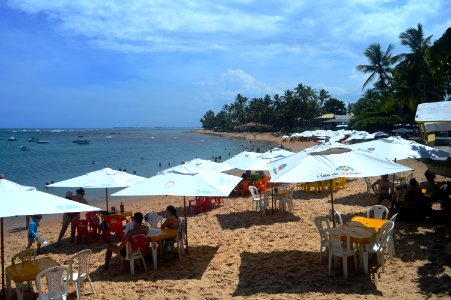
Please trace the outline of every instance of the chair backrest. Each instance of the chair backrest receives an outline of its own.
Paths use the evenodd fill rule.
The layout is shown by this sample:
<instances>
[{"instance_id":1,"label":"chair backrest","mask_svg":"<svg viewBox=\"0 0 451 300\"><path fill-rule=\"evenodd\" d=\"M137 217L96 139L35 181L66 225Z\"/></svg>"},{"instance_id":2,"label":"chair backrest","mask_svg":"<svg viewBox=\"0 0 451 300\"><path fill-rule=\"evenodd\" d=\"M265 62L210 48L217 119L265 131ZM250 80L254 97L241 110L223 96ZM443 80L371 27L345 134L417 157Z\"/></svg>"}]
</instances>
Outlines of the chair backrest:
<instances>
[{"instance_id":1,"label":"chair backrest","mask_svg":"<svg viewBox=\"0 0 451 300\"><path fill-rule=\"evenodd\" d=\"M97 213L98 212L87 212L85 216L86 220L92 225L99 225L100 223L100 219Z\"/></svg>"},{"instance_id":2,"label":"chair backrest","mask_svg":"<svg viewBox=\"0 0 451 300\"><path fill-rule=\"evenodd\" d=\"M334 214L333 214L335 219L335 223L338 224L343 225L343 220L340 212L336 210L334 210ZM332 211L330 208L329 212L329 216L332 216Z\"/></svg>"},{"instance_id":3,"label":"chair backrest","mask_svg":"<svg viewBox=\"0 0 451 300\"><path fill-rule=\"evenodd\" d=\"M35 260L36 258L36 249L26 249L24 250L23 250L12 257L11 262L13 264L15 264L15 260L18 259L22 262L27 261Z\"/></svg>"},{"instance_id":4,"label":"chair backrest","mask_svg":"<svg viewBox=\"0 0 451 300\"><path fill-rule=\"evenodd\" d=\"M89 221L87 220L78 220L76 223L76 227L78 235L79 234L88 234L89 232Z\"/></svg>"},{"instance_id":5,"label":"chair backrest","mask_svg":"<svg viewBox=\"0 0 451 300\"><path fill-rule=\"evenodd\" d=\"M249 186L248 188L250 193L251 193L252 198L255 200L260 198L258 191L258 189L254 186Z\"/></svg>"},{"instance_id":6,"label":"chair backrest","mask_svg":"<svg viewBox=\"0 0 451 300\"><path fill-rule=\"evenodd\" d=\"M68 292L68 281L63 279L68 276L68 268L64 266L55 266L57 267L52 267L42 271L36 276L36 283L38 290L39 295L37 299L43 299L44 294L41 281L44 277L46 278L48 293L46 299L66 299Z\"/></svg>"},{"instance_id":7,"label":"chair backrest","mask_svg":"<svg viewBox=\"0 0 451 300\"><path fill-rule=\"evenodd\" d=\"M398 213L396 213L390 218L390 222L391 221L395 222L397 217Z\"/></svg>"},{"instance_id":8,"label":"chair backrest","mask_svg":"<svg viewBox=\"0 0 451 300\"><path fill-rule=\"evenodd\" d=\"M345 250L349 250L351 249L350 236L345 234L337 228L329 228L327 231L329 235L329 241L330 249L334 255L338 255L339 256L343 255L344 251ZM346 237L346 248L344 248L343 241L341 238L342 236Z\"/></svg>"},{"instance_id":9,"label":"chair backrest","mask_svg":"<svg viewBox=\"0 0 451 300\"><path fill-rule=\"evenodd\" d=\"M330 229L330 226L329 221L327 218L320 216L314 218L314 222L320 234L320 237L322 241L328 241L328 236L326 232L326 230ZM326 227L323 226L325 225Z\"/></svg>"},{"instance_id":10,"label":"chair backrest","mask_svg":"<svg viewBox=\"0 0 451 300\"><path fill-rule=\"evenodd\" d=\"M122 219L122 217L117 215L111 215L113 216L108 216L107 220L108 226L108 230L112 232L116 232L121 231L123 230Z\"/></svg>"},{"instance_id":11,"label":"chair backrest","mask_svg":"<svg viewBox=\"0 0 451 300\"><path fill-rule=\"evenodd\" d=\"M368 208L367 211L367 217L370 218L371 218L371 213L373 213L373 218L376 219L386 220L388 216L389 212L388 208L382 205L375 205L373 206ZM385 213L385 217L384 215Z\"/></svg>"},{"instance_id":12,"label":"chair backrest","mask_svg":"<svg viewBox=\"0 0 451 300\"><path fill-rule=\"evenodd\" d=\"M78 274L78 279L83 280L89 273L90 259L92 254L92 250L90 249L85 249L70 257L68 261L69 268L69 272L70 280L73 280L73 274L76 273Z\"/></svg>"},{"instance_id":13,"label":"chair backrest","mask_svg":"<svg viewBox=\"0 0 451 300\"><path fill-rule=\"evenodd\" d=\"M157 228L159 222L162 222L163 218L163 217L156 212L155 211L151 211L144 217L145 221L153 228Z\"/></svg>"},{"instance_id":14,"label":"chair backrest","mask_svg":"<svg viewBox=\"0 0 451 300\"><path fill-rule=\"evenodd\" d=\"M149 242L147 236L143 234L138 234L140 235L136 235L129 238L127 250L126 256L127 258L131 258L134 256L144 255L146 252L148 248Z\"/></svg>"},{"instance_id":15,"label":"chair backrest","mask_svg":"<svg viewBox=\"0 0 451 300\"><path fill-rule=\"evenodd\" d=\"M384 248L388 241L388 237L392 234L394 226L394 222L393 221L389 221L385 223L384 223L379 232L372 242L370 244L370 248L374 248L375 245L377 249L377 250L382 252Z\"/></svg>"},{"instance_id":16,"label":"chair backrest","mask_svg":"<svg viewBox=\"0 0 451 300\"><path fill-rule=\"evenodd\" d=\"M179 223L177 239L183 241L185 237L185 231L186 223L184 219L180 219Z\"/></svg>"}]
</instances>

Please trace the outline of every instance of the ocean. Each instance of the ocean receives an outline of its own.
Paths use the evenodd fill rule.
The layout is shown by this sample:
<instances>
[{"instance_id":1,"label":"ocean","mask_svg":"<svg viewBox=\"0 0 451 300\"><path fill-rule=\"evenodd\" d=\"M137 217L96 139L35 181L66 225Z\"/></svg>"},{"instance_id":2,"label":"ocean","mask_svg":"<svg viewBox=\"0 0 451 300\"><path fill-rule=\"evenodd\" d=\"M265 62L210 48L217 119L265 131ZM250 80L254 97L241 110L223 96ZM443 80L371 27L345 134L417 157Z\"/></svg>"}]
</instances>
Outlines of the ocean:
<instances>
[{"instance_id":1,"label":"ocean","mask_svg":"<svg viewBox=\"0 0 451 300\"><path fill-rule=\"evenodd\" d=\"M55 182L71 178L106 167L125 170L130 173L146 177L150 177L169 167L177 165L183 160L187 161L197 157L211 160L216 157L219 163L244 150L256 151L258 147L262 151L266 151L275 145L267 142L251 141L234 138L228 138L196 133L191 132L196 128L107 128L105 129L0 129L0 172L8 179L23 185L34 186L39 190L63 196L68 188L45 188L46 183ZM101 189L86 189L86 197L91 204L95 205L91 200L105 200L105 191ZM84 145L72 143L80 135L91 142ZM26 141L32 137L50 142L47 144L40 144ZM22 151L20 146L27 146L30 151ZM17 141L7 141L12 136L18 139ZM110 194L120 189L110 189Z\"/></svg>"}]
</instances>

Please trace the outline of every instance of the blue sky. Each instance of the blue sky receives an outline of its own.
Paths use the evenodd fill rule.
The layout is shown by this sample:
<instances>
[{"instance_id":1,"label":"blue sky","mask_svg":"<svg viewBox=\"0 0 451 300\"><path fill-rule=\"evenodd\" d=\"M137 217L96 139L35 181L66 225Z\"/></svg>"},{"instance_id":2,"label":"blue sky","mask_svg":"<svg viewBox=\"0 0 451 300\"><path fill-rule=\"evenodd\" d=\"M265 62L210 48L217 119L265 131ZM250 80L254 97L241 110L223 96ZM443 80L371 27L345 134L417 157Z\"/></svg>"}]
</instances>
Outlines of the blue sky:
<instances>
[{"instance_id":1,"label":"blue sky","mask_svg":"<svg viewBox=\"0 0 451 300\"><path fill-rule=\"evenodd\" d=\"M249 98L282 92L301 83L328 90L333 96L346 102L354 102L360 95L365 76L355 70L355 65L367 63L362 53L369 44L379 41L384 49L392 42L395 46L395 53L407 51L399 43L399 33L421 22L427 34L439 38L451 24L451 5L448 0L416 0L394 1L387 0L297 1L234 0L226 1L178 1L138 0L120 1L28 0L16 1L0 0L0 98L4 108L0 110L0 127L102 127L125 126L200 126L199 118L209 109L218 112L224 104L230 104L238 92Z\"/></svg>"}]
</instances>

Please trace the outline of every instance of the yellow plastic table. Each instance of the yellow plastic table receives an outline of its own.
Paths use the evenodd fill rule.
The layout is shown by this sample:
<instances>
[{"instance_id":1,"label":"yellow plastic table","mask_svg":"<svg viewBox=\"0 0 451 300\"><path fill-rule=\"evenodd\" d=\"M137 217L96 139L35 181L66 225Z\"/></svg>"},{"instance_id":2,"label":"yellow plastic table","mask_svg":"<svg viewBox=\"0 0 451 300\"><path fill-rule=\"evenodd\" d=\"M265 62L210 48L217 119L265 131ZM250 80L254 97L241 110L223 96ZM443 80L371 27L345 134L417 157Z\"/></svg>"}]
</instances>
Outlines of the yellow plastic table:
<instances>
[{"instance_id":1,"label":"yellow plastic table","mask_svg":"<svg viewBox=\"0 0 451 300\"><path fill-rule=\"evenodd\" d=\"M371 228L372 228L378 233L382 227L387 221L388 220L383 220L371 218L364 217L360 216L356 216L351 219L351 221L360 223L366 227Z\"/></svg>"},{"instance_id":2,"label":"yellow plastic table","mask_svg":"<svg viewBox=\"0 0 451 300\"><path fill-rule=\"evenodd\" d=\"M5 269L7 285L8 295L8 299L11 299L11 281L14 281L16 284L17 295L17 299L23 300L23 282L28 281L35 280L37 275L42 271L52 267L60 265L54 260L49 257L42 257L35 260L27 261L21 263L15 264L9 266Z\"/></svg>"},{"instance_id":3,"label":"yellow plastic table","mask_svg":"<svg viewBox=\"0 0 451 300\"><path fill-rule=\"evenodd\" d=\"M148 234L148 239L150 243L152 254L153 263L154 269L155 271L157 268L157 255L158 243L166 239L175 238L176 238L178 234L178 230L151 228Z\"/></svg>"}]
</instances>

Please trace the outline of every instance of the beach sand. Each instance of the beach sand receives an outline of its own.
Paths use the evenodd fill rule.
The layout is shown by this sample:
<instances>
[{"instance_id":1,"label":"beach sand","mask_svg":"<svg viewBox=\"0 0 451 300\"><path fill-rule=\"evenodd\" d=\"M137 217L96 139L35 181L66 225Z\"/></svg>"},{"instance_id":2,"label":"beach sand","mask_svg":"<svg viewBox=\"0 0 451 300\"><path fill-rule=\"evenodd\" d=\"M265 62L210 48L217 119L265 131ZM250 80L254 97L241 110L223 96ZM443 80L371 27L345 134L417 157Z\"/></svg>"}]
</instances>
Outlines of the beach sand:
<instances>
[{"instance_id":1,"label":"beach sand","mask_svg":"<svg viewBox=\"0 0 451 300\"><path fill-rule=\"evenodd\" d=\"M401 299L447 298L451 296L451 232L449 223L396 223L394 234L396 255L393 259L386 258L385 271L375 268L374 258L370 274L356 273L351 259L348 265L350 270L348 282L343 277L341 264L328 275L327 257L323 256L323 264L319 260L319 234L313 222L314 217L327 214L330 207L330 195L326 193L310 193L294 192L294 214L270 214L265 217L251 209L251 198L229 198L220 206L208 212L188 217L189 254L180 261L169 256L160 258L158 270L153 271L151 261L147 262L148 273L139 264L135 268L135 276L131 275L127 264L121 273L118 258L114 257L107 272L102 269L107 244L99 240L91 244L70 245L68 230L60 248L55 248L61 221L44 217L38 232L51 242L44 249L43 255L48 255L61 264L72 254L86 248L94 249L90 274L98 297L92 295L88 284L83 292L84 299L228 299L233 297L256 299L362 299L388 298ZM364 179L348 180L348 188L335 193L335 208L342 213L345 222L357 215L365 215L367 207L376 204L376 198L367 194ZM150 197L125 204L127 210L146 212L163 210L169 204L176 206L181 214L184 200L179 197ZM26 231L13 229L6 232L6 266L13 255L26 247ZM423 181L425 165L415 160L403 160L403 164L415 169L414 177ZM284 143L295 151L312 145L307 143ZM269 140L280 144L280 138L266 139L265 135L256 135L256 139ZM72 283L70 287L70 299L76 299Z\"/></svg>"}]
</instances>

